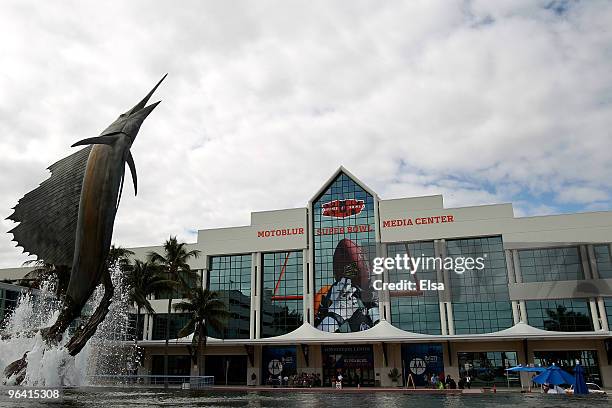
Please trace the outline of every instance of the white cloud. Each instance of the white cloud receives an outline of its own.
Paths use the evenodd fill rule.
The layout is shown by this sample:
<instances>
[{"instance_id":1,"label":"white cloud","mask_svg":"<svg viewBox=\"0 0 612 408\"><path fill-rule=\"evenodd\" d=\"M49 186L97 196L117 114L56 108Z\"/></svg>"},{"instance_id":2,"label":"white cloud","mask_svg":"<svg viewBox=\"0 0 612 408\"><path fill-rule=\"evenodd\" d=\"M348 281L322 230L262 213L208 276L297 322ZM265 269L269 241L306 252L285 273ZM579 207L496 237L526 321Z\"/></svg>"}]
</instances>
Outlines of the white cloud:
<instances>
[{"instance_id":1,"label":"white cloud","mask_svg":"<svg viewBox=\"0 0 612 408\"><path fill-rule=\"evenodd\" d=\"M609 194L601 189L584 186L570 186L558 192L558 201L565 203L579 203L590 204L599 201L606 201L610 199Z\"/></svg>"},{"instance_id":2,"label":"white cloud","mask_svg":"<svg viewBox=\"0 0 612 408\"><path fill-rule=\"evenodd\" d=\"M608 207L612 181L610 134L612 122L610 65L612 53L612 6L607 2L562 2L561 8L543 8L551 2L425 1L383 3L366 0L346 3L314 2L180 2L114 2L73 1L60 5L43 2L11 1L0 4L0 54L4 59L0 72L0 172L0 213L8 215L18 199L47 176L43 168L72 151L68 146L79 139L97 134L123 110L133 105L166 71L170 75L156 95L164 101L145 123L133 149L139 175L139 197L133 198L128 187L116 222L115 241L124 246L155 244L172 234L194 241L193 229L249 223L249 211L302 206L341 163L387 198L405 195L444 193L447 206L524 200L524 195L557 197L560 202L521 204L520 213L531 214L560 207L568 190L589 186ZM0 266L13 266L23 259L5 237L0 243Z\"/></svg>"}]
</instances>

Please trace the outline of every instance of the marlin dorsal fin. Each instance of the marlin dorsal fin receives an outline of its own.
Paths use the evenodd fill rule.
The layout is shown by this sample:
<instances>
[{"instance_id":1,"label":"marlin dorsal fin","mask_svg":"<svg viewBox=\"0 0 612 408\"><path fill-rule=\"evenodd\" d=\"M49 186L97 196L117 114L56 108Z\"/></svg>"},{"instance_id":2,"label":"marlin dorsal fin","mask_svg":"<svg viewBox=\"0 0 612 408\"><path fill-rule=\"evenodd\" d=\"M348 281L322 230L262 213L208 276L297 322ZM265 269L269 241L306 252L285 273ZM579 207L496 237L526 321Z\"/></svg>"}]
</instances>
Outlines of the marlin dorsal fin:
<instances>
[{"instance_id":1,"label":"marlin dorsal fin","mask_svg":"<svg viewBox=\"0 0 612 408\"><path fill-rule=\"evenodd\" d=\"M131 151L128 151L127 163L130 169L132 177L134 187L135 195L137 195L137 176L136 169L133 157L131 153Z\"/></svg>"},{"instance_id":2,"label":"marlin dorsal fin","mask_svg":"<svg viewBox=\"0 0 612 408\"><path fill-rule=\"evenodd\" d=\"M89 138L83 139L73 144L71 147L75 147L77 146L84 145L101 144L110 145L114 143L116 141L117 137L113 134L109 134L109 135L100 136Z\"/></svg>"}]
</instances>

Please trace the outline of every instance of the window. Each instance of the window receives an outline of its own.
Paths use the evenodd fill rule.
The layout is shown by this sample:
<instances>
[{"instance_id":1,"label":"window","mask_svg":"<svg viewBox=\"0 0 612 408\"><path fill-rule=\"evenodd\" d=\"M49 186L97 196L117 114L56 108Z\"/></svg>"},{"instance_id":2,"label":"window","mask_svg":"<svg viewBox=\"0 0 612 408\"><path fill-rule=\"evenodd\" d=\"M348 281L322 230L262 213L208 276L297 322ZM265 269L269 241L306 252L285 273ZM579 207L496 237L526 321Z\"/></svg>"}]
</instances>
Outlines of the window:
<instances>
[{"instance_id":1,"label":"window","mask_svg":"<svg viewBox=\"0 0 612 408\"><path fill-rule=\"evenodd\" d=\"M498 237L489 237L452 240L447 241L447 256L455 258L460 257L483 257L485 267L481 270L467 271L461 274L449 271L455 332L457 334L473 334L493 332L513 326L511 303L509 299L507 272L502 239Z\"/></svg>"},{"instance_id":2,"label":"window","mask_svg":"<svg viewBox=\"0 0 612 408\"><path fill-rule=\"evenodd\" d=\"M155 314L153 317L153 321L152 340L162 340L166 338L166 330L167 318L168 314L167 313L163 314ZM178 332L187 324L190 319L190 315L183 313L172 313L170 320L170 334L169 338L174 339L178 338Z\"/></svg>"},{"instance_id":3,"label":"window","mask_svg":"<svg viewBox=\"0 0 612 408\"><path fill-rule=\"evenodd\" d=\"M251 270L252 254L244 254L242 255L215 256L210 258L210 264L208 278L208 288L218 293L220 299L226 303L227 309L230 315L223 333L218 333L209 327L209 335L213 337L231 339L248 339L250 334Z\"/></svg>"},{"instance_id":4,"label":"window","mask_svg":"<svg viewBox=\"0 0 612 408\"><path fill-rule=\"evenodd\" d=\"M606 313L609 327L612 327L612 298L604 298L604 302L605 308Z\"/></svg>"},{"instance_id":5,"label":"window","mask_svg":"<svg viewBox=\"0 0 612 408\"><path fill-rule=\"evenodd\" d=\"M518 366L517 353L512 351L492 351L490 352L458 352L459 376L462 378L468 375L472 378L472 387L481 387L485 386L489 387L494 385L499 386L520 386L519 373L506 372L506 368Z\"/></svg>"},{"instance_id":6,"label":"window","mask_svg":"<svg viewBox=\"0 0 612 408\"><path fill-rule=\"evenodd\" d=\"M130 312L129 317L129 321L128 336L132 341L135 337L139 340L143 340L144 322L147 315L142 313L138 315Z\"/></svg>"},{"instance_id":7,"label":"window","mask_svg":"<svg viewBox=\"0 0 612 408\"><path fill-rule=\"evenodd\" d=\"M581 331L590 331L594 330L588 301L584 299L560 299L556 300L530 300L525 302L527 311L528 323L532 326L551 331L566 331L570 332Z\"/></svg>"},{"instance_id":8,"label":"window","mask_svg":"<svg viewBox=\"0 0 612 408\"><path fill-rule=\"evenodd\" d=\"M261 337L268 337L281 335L292 331L300 327L303 322L303 257L301 251L293 251L289 252L267 253L262 254L262 288Z\"/></svg>"},{"instance_id":9,"label":"window","mask_svg":"<svg viewBox=\"0 0 612 408\"><path fill-rule=\"evenodd\" d=\"M582 267L582 263L578 247L568 247L564 248L552 248L528 250L518 250L521 273L523 282L543 282L563 280L579 280L584 279L584 275Z\"/></svg>"},{"instance_id":10,"label":"window","mask_svg":"<svg viewBox=\"0 0 612 408\"><path fill-rule=\"evenodd\" d=\"M594 248L595 255L597 267L598 272L601 279L612 278L612 262L610 254L610 245L595 245Z\"/></svg>"},{"instance_id":11,"label":"window","mask_svg":"<svg viewBox=\"0 0 612 408\"><path fill-rule=\"evenodd\" d=\"M391 317L392 324L400 329L412 332L436 335L441 334L439 300L438 291L425 291L401 296L403 292L390 291ZM435 257L433 241L421 242L389 244L387 248L387 256L391 257L408 255L408 257ZM437 283L437 274L435 269L424 270L421 263L415 275L411 275L409 271L399 271L394 268L388 271L390 282L399 282L403 280L412 280L418 284L418 280L430 280Z\"/></svg>"},{"instance_id":12,"label":"window","mask_svg":"<svg viewBox=\"0 0 612 408\"><path fill-rule=\"evenodd\" d=\"M583 367L585 372L585 381L602 385L597 353L595 350L564 350L562 351L534 351L534 364L546 367L554 364L562 368L573 375L573 368L577 359Z\"/></svg>"},{"instance_id":13,"label":"window","mask_svg":"<svg viewBox=\"0 0 612 408\"><path fill-rule=\"evenodd\" d=\"M4 323L7 316L9 316L16 306L20 295L20 292L3 288L0 288L0 324Z\"/></svg>"},{"instance_id":14,"label":"window","mask_svg":"<svg viewBox=\"0 0 612 408\"><path fill-rule=\"evenodd\" d=\"M340 173L323 193L313 202L314 250L315 326L321 330L331 332L354 332L368 329L379 321L378 293L371 287L369 263L375 255L375 231L374 198L346 174Z\"/></svg>"}]
</instances>

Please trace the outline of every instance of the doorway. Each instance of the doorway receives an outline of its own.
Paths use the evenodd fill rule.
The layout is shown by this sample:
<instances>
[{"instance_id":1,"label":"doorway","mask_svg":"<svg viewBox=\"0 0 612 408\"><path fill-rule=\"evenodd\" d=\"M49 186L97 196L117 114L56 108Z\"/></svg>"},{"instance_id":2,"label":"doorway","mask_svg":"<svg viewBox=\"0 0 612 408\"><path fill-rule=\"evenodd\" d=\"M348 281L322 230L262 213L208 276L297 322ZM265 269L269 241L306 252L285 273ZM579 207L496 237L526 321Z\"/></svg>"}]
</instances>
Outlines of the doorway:
<instances>
[{"instance_id":1,"label":"doorway","mask_svg":"<svg viewBox=\"0 0 612 408\"><path fill-rule=\"evenodd\" d=\"M205 375L215 377L214 384L217 385L247 385L247 374L248 360L246 355L213 355L211 356L205 356Z\"/></svg>"}]
</instances>

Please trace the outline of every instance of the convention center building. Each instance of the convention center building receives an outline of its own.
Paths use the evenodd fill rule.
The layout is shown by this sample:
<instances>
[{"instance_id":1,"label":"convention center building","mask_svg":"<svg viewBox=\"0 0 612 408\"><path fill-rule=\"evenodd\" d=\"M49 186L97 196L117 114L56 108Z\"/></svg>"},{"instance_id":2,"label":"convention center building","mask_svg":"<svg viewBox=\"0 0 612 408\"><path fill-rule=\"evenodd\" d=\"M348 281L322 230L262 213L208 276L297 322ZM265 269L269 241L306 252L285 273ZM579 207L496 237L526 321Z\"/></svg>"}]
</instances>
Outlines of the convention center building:
<instances>
[{"instance_id":1,"label":"convention center building","mask_svg":"<svg viewBox=\"0 0 612 408\"><path fill-rule=\"evenodd\" d=\"M432 375L472 378L472 386L527 386L529 375L509 373L504 369L518 365L548 366L553 363L571 370L578 360L584 367L588 381L612 388L612 261L612 211L526 217L515 217L512 204L498 204L446 209L441 195L382 200L372 189L341 166L304 207L252 213L249 226L198 230L197 242L188 245L202 254L189 262L200 278L196 284L217 292L232 313L222 333L211 330L199 367L195 368L187 350L192 337L176 338L188 317L180 312L167 315L167 296L160 295L150 301L156 313L141 315L138 333L145 355L141 374L163 374L166 321L170 317L169 375L214 375L216 385L262 385L286 378L289 385L305 372L328 387L342 373L344 386L427 385ZM434 267L414 266L412 272L394 266L374 274L373 260L381 257L402 259L406 256L458 261L473 258L481 261L481 268L460 272L434 261ZM136 258L144 259L150 251L161 251L161 247L132 248ZM392 283L413 281L416 288L398 290ZM4 299L15 298L4 294L12 289L8 285L0 289ZM17 274L19 269L1 270L0 274Z\"/></svg>"}]
</instances>

